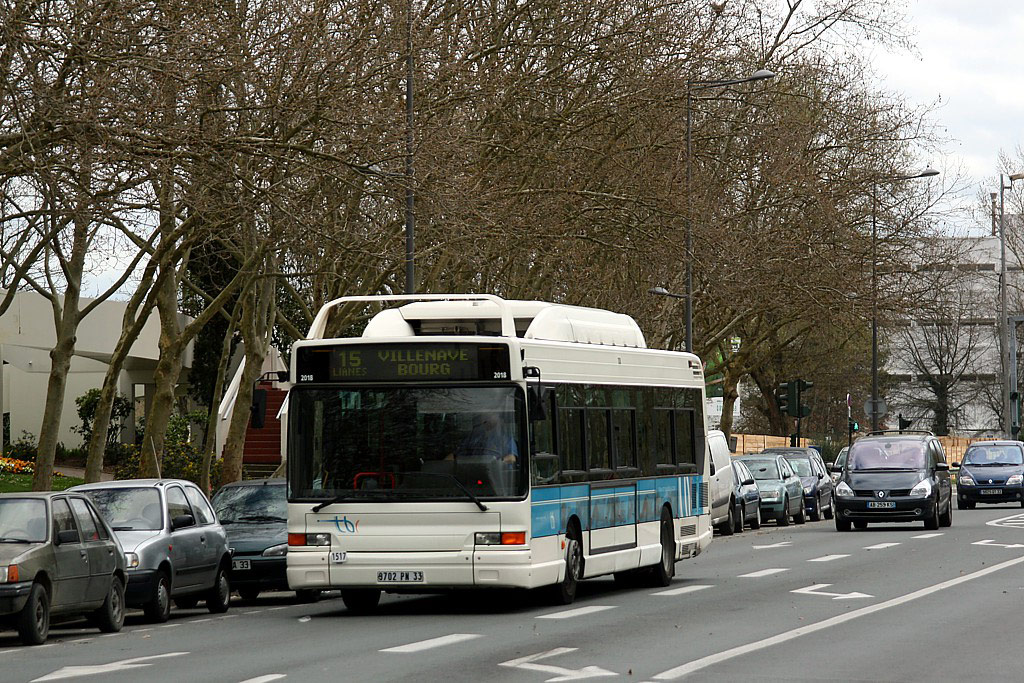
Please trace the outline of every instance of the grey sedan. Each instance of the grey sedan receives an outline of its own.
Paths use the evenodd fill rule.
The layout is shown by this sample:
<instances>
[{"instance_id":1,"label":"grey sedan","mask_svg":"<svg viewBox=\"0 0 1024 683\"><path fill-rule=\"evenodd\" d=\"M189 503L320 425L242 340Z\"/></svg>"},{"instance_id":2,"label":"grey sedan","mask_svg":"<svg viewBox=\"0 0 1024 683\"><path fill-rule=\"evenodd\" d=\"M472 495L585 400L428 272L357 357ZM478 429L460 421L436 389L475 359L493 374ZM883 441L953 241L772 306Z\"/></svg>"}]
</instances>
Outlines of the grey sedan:
<instances>
[{"instance_id":1,"label":"grey sedan","mask_svg":"<svg viewBox=\"0 0 1024 683\"><path fill-rule=\"evenodd\" d=\"M104 632L116 632L122 628L124 616L125 560L120 546L110 529L86 497L62 492L0 494L0 625L14 626L25 644L36 645L45 642L48 635L51 615L85 615Z\"/></svg>"}]
</instances>

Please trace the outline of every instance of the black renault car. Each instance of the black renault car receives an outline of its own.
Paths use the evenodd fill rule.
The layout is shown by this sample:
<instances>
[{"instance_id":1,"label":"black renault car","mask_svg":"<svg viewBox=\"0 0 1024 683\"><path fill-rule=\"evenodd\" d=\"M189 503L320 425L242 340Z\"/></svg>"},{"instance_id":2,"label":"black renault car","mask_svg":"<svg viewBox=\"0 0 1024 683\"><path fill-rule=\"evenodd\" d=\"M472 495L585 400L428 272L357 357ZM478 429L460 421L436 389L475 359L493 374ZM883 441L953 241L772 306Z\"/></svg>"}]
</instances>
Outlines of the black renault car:
<instances>
[{"instance_id":1,"label":"black renault car","mask_svg":"<svg viewBox=\"0 0 1024 683\"><path fill-rule=\"evenodd\" d=\"M960 468L957 483L957 505L959 509L972 509L979 503L1016 503L1024 508L1024 443L1018 441L995 440L974 442L967 448L962 463L952 463Z\"/></svg>"},{"instance_id":2,"label":"black renault car","mask_svg":"<svg viewBox=\"0 0 1024 683\"><path fill-rule=\"evenodd\" d=\"M253 600L263 591L289 591L286 574L287 532L287 509L286 478L245 480L227 484L214 495L212 501L218 517L225 530L232 553L230 584L244 600ZM297 591L297 598L306 603L320 598L320 590Z\"/></svg>"},{"instance_id":3,"label":"black renault car","mask_svg":"<svg viewBox=\"0 0 1024 683\"><path fill-rule=\"evenodd\" d=\"M835 489L836 514L835 519L837 531L848 531L852 525L859 529L866 528L869 523L923 521L927 530L952 525L952 489L948 464L939 440L928 432L901 433L871 432L852 445Z\"/></svg>"}]
</instances>

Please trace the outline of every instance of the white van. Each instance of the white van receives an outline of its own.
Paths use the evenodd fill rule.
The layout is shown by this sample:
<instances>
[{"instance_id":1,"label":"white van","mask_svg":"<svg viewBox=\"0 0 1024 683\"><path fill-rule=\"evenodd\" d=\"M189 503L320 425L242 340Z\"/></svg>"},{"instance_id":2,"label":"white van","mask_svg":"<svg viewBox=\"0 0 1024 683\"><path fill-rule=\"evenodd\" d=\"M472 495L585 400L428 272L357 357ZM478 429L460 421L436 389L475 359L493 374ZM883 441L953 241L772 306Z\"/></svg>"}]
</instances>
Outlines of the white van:
<instances>
[{"instance_id":1,"label":"white van","mask_svg":"<svg viewBox=\"0 0 1024 683\"><path fill-rule=\"evenodd\" d=\"M731 462L730 450L724 433L720 430L709 430L707 440L711 460L710 477L711 525L724 535L731 535L736 527L735 521L738 514L735 498L736 481Z\"/></svg>"}]
</instances>

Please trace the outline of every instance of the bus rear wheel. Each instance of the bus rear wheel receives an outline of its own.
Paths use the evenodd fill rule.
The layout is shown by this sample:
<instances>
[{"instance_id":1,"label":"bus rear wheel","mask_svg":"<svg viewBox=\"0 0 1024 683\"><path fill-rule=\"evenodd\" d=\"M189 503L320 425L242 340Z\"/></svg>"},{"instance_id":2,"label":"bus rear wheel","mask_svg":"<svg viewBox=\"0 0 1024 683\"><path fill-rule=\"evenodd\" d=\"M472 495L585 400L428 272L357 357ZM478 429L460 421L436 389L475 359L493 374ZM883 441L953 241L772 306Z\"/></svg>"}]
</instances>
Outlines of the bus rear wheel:
<instances>
[{"instance_id":1,"label":"bus rear wheel","mask_svg":"<svg viewBox=\"0 0 1024 683\"><path fill-rule=\"evenodd\" d=\"M374 611L377 607L380 601L381 593L380 589L343 589L341 592L342 599L347 609L356 614L368 614Z\"/></svg>"},{"instance_id":2,"label":"bus rear wheel","mask_svg":"<svg viewBox=\"0 0 1024 683\"><path fill-rule=\"evenodd\" d=\"M662 509L660 533L661 539L661 561L650 569L650 576L651 584L656 587L663 587L669 585L675 573L675 554L674 527L671 515L667 508Z\"/></svg>"}]
</instances>

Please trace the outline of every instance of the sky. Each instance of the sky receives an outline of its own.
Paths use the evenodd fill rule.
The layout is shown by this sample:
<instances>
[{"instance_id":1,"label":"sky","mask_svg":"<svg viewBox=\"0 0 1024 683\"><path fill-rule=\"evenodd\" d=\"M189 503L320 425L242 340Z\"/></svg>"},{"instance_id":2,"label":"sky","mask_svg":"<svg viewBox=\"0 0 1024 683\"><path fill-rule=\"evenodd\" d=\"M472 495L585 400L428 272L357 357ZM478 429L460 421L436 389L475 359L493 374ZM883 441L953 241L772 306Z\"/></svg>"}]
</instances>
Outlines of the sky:
<instances>
[{"instance_id":1,"label":"sky","mask_svg":"<svg viewBox=\"0 0 1024 683\"><path fill-rule=\"evenodd\" d=\"M939 102L932 119L950 140L946 147L950 157L925 160L937 169L959 160L971 181L967 193L972 199L980 192L998 191L998 157L1000 150L1015 157L1017 148L1024 145L1024 12L1024 2L1017 0L910 0L907 5L908 25L917 48L912 52L875 52L875 64L878 75L887 89L902 93L910 103L922 105ZM978 214L974 222L988 220L984 214Z\"/></svg>"}]
</instances>

